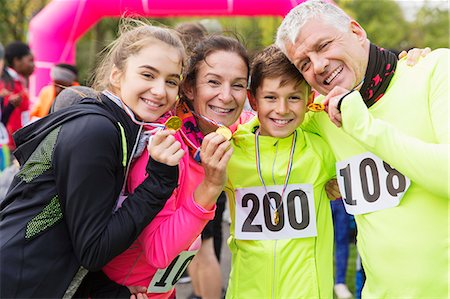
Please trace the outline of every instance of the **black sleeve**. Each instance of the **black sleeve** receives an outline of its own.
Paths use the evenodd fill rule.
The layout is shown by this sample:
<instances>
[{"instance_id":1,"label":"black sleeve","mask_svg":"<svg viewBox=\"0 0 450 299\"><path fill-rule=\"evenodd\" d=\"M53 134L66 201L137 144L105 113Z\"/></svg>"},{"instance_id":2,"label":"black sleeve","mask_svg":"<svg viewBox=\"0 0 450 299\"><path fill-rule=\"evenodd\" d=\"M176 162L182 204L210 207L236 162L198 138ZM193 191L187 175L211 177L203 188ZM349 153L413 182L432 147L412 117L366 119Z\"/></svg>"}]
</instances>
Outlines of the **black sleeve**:
<instances>
[{"instance_id":1,"label":"black sleeve","mask_svg":"<svg viewBox=\"0 0 450 299\"><path fill-rule=\"evenodd\" d=\"M8 122L11 115L15 108L15 106L10 103L9 103L5 106L4 106L2 111L1 118L1 122L6 126Z\"/></svg>"},{"instance_id":2,"label":"black sleeve","mask_svg":"<svg viewBox=\"0 0 450 299\"><path fill-rule=\"evenodd\" d=\"M99 270L114 257L128 248L146 226L162 208L176 186L178 179L178 167L161 164L154 161L149 162L147 169L151 174L124 203L120 209L113 213L117 198L123 182L123 175L119 175L123 168L121 150L120 135L114 124L105 117L88 115L77 120L67 123L61 128L54 151L53 164L55 171L58 193L60 195L65 219L73 245L75 254L78 258L82 266L90 270Z\"/></svg>"}]
</instances>

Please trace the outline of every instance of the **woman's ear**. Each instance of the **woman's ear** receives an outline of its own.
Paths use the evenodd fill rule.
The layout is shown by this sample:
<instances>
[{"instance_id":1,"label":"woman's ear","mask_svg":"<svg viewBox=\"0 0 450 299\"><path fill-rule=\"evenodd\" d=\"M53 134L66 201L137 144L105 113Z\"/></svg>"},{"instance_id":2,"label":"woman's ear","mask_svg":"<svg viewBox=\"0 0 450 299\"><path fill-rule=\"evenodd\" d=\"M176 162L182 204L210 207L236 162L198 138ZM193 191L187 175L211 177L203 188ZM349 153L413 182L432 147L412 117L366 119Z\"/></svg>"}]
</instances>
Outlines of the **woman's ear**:
<instances>
[{"instance_id":1,"label":"woman's ear","mask_svg":"<svg viewBox=\"0 0 450 299\"><path fill-rule=\"evenodd\" d=\"M255 111L259 110L257 108L257 101L255 97L253 97L250 91L251 90L247 90L247 95L250 105L254 111Z\"/></svg>"},{"instance_id":2,"label":"woman's ear","mask_svg":"<svg viewBox=\"0 0 450 299\"><path fill-rule=\"evenodd\" d=\"M122 73L115 65L112 68L109 79L111 85L116 88L119 89L120 89L120 84Z\"/></svg>"},{"instance_id":3,"label":"woman's ear","mask_svg":"<svg viewBox=\"0 0 450 299\"><path fill-rule=\"evenodd\" d=\"M185 82L182 87L183 88L183 92L186 97L191 101L194 101L194 89L191 84L189 84L186 82Z\"/></svg>"}]
</instances>

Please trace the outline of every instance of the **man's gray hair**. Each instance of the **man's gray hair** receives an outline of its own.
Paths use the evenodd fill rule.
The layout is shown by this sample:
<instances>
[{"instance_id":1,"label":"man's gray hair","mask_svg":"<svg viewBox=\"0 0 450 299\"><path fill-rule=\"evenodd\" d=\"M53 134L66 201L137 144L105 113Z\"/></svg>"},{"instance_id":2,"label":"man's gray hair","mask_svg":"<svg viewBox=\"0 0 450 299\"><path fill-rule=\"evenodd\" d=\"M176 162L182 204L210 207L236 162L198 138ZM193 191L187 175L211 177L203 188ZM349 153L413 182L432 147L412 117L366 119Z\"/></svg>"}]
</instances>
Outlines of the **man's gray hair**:
<instances>
[{"instance_id":1,"label":"man's gray hair","mask_svg":"<svg viewBox=\"0 0 450 299\"><path fill-rule=\"evenodd\" d=\"M302 3L291 10L286 16L278 29L276 39L276 45L286 54L286 43L288 42L294 44L304 25L311 19L316 18L320 18L329 24L334 26L338 29L344 31L348 31L350 22L352 19L342 10L333 4L322 0L310 0Z\"/></svg>"}]
</instances>

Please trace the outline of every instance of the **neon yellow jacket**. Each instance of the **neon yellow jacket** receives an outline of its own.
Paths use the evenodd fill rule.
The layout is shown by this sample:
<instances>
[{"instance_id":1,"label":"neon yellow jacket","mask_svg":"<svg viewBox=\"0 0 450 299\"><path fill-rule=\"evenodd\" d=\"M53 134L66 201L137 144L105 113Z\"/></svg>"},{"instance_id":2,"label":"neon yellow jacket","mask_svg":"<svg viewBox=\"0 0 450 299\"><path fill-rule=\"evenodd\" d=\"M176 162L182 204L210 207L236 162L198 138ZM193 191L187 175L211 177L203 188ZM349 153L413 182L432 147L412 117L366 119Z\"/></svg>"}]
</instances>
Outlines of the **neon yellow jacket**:
<instances>
[{"instance_id":1,"label":"neon yellow jacket","mask_svg":"<svg viewBox=\"0 0 450 299\"><path fill-rule=\"evenodd\" d=\"M334 159L329 148L323 140L316 135L297 129L298 134L289 184L313 184L316 217L317 237L271 240L235 240L235 188L258 187L262 186L256 168L254 129L260 125L256 117L246 124L239 126L233 138L234 152L228 166L229 181L226 189L229 200L232 223L230 229L231 236L228 241L232 255L232 264L227 293L227 298L259 299L266 298L278 298L282 299L293 298L332 298L333 278L333 228L329 200L323 187L335 174ZM287 168L293 135L283 139L279 139L267 136L259 136L262 160L261 169L263 177L267 185L272 185L272 165L277 151L274 177L277 184L283 185Z\"/></svg>"},{"instance_id":2,"label":"neon yellow jacket","mask_svg":"<svg viewBox=\"0 0 450 299\"><path fill-rule=\"evenodd\" d=\"M358 229L358 249L361 255L367 279L363 292L363 298L448 298L449 232L449 155L450 151L449 114L449 62L450 50L440 49L432 52L413 67L406 66L405 60L399 61L395 74L385 94L378 102L368 109L363 103L359 92L354 92L344 99L341 107L343 128L338 128L329 121L327 114L322 112L314 114L304 128L318 133L325 138L333 150L338 162L365 152L371 152L389 164L411 180L411 184L400 203L397 207L355 216Z\"/></svg>"}]
</instances>

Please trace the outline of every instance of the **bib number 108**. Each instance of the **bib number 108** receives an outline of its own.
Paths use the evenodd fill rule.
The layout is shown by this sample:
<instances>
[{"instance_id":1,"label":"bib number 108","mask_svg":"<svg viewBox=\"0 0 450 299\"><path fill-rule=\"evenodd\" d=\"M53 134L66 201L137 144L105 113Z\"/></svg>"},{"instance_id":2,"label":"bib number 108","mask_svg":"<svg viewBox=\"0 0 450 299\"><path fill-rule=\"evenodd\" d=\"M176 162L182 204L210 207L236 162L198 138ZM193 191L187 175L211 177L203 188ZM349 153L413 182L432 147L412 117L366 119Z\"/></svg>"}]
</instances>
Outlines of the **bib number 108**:
<instances>
[{"instance_id":1,"label":"bib number 108","mask_svg":"<svg viewBox=\"0 0 450 299\"><path fill-rule=\"evenodd\" d=\"M337 163L337 177L340 190L342 194L347 212L351 214L361 214L397 206L410 184L410 180L398 171L376 156L371 153L366 153Z\"/></svg>"}]
</instances>

